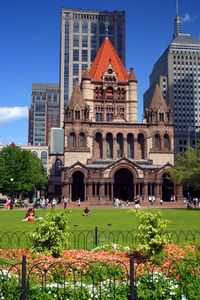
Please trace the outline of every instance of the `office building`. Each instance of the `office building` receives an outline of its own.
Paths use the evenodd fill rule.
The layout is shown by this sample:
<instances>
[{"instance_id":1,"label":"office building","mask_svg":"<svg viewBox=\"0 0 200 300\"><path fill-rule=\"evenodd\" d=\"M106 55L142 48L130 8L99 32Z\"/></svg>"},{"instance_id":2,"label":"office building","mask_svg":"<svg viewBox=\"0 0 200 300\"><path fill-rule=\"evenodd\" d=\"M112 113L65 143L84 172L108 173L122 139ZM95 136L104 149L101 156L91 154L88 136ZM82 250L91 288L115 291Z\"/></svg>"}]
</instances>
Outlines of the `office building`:
<instances>
[{"instance_id":1,"label":"office building","mask_svg":"<svg viewBox=\"0 0 200 300\"><path fill-rule=\"evenodd\" d=\"M154 65L153 70L150 76L150 86L144 95L144 112L150 101L153 89L156 83L159 83L163 95L173 112L174 129L175 139L175 153L182 152L187 148L187 144L195 147L198 135L198 130L200 123L200 41L188 34L182 32L180 18L177 9L177 12L174 23L174 33L172 41L164 52Z\"/></svg>"},{"instance_id":2,"label":"office building","mask_svg":"<svg viewBox=\"0 0 200 300\"><path fill-rule=\"evenodd\" d=\"M61 16L61 31L60 66L60 126L63 127L64 113L64 105L67 104L72 93L74 84L77 77L81 80L83 69L89 68L96 55L96 54L104 39L107 31L108 31L109 38L118 53L119 56L125 64L125 12L121 11L115 11L111 12L105 11L88 11L68 9L62 9Z\"/></svg>"},{"instance_id":3,"label":"office building","mask_svg":"<svg viewBox=\"0 0 200 300\"><path fill-rule=\"evenodd\" d=\"M28 140L28 144L36 146L44 146L49 144L50 140L50 132L51 128L55 127L59 127L59 84L32 84L32 102L31 106L29 110L29 119Z\"/></svg>"}]
</instances>

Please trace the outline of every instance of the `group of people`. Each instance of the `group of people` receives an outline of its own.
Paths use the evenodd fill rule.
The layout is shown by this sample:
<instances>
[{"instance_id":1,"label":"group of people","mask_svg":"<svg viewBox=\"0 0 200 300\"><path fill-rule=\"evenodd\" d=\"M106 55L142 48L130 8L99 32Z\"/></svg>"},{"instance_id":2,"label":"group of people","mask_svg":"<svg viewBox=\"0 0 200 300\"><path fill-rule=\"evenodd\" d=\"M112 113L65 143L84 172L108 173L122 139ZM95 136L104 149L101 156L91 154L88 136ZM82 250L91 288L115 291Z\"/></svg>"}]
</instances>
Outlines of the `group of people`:
<instances>
[{"instance_id":1,"label":"group of people","mask_svg":"<svg viewBox=\"0 0 200 300\"><path fill-rule=\"evenodd\" d=\"M43 197L37 199L35 196L33 199L33 207L36 208L46 209L46 211L49 207L50 204L51 209L55 209L56 206L58 202L58 198L57 200L55 197L50 200L49 200L48 196L47 198Z\"/></svg>"},{"instance_id":2,"label":"group of people","mask_svg":"<svg viewBox=\"0 0 200 300\"><path fill-rule=\"evenodd\" d=\"M113 206L117 208L131 207L129 206L134 205L135 205L135 208L138 209L139 209L141 205L140 199L141 198L137 195L134 199L133 201L128 201L130 200L123 201L123 200L118 198L114 198L113 202Z\"/></svg>"}]
</instances>

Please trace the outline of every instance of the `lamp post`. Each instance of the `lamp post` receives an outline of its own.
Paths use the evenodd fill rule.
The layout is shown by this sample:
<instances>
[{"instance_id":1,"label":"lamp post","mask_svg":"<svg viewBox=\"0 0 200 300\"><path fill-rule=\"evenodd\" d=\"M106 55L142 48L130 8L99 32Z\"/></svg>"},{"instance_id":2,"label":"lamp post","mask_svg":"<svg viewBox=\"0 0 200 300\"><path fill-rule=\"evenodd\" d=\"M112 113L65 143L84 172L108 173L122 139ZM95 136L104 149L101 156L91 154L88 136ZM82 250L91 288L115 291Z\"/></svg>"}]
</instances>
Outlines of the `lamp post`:
<instances>
[{"instance_id":1,"label":"lamp post","mask_svg":"<svg viewBox=\"0 0 200 300\"><path fill-rule=\"evenodd\" d=\"M10 205L10 209L13 209L14 202L13 195L13 183L14 179L12 178L10 178L11 186L11 198Z\"/></svg>"}]
</instances>

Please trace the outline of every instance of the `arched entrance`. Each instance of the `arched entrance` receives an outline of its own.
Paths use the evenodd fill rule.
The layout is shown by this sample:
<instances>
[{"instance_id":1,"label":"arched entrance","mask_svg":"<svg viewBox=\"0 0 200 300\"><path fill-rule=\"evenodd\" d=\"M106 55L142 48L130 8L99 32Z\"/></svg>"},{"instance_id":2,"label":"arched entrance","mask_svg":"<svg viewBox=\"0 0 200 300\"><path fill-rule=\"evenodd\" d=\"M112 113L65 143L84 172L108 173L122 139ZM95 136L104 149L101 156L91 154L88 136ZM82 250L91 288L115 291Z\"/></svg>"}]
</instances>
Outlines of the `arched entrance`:
<instances>
[{"instance_id":1,"label":"arched entrance","mask_svg":"<svg viewBox=\"0 0 200 300\"><path fill-rule=\"evenodd\" d=\"M76 171L72 176L73 180L72 187L72 201L75 201L79 199L79 197L81 201L84 201L85 197L84 188L84 176L82 172Z\"/></svg>"},{"instance_id":2,"label":"arched entrance","mask_svg":"<svg viewBox=\"0 0 200 300\"><path fill-rule=\"evenodd\" d=\"M125 168L123 168L119 170L114 174L114 197L117 198L121 199L124 201L129 200L133 200L134 195L133 184L133 175L131 171Z\"/></svg>"},{"instance_id":3,"label":"arched entrance","mask_svg":"<svg viewBox=\"0 0 200 300\"><path fill-rule=\"evenodd\" d=\"M165 173L164 175L163 173L162 179L163 177L162 192L162 197L163 201L171 201L171 196L174 195L174 185L173 181L169 178L168 179L169 175Z\"/></svg>"}]
</instances>

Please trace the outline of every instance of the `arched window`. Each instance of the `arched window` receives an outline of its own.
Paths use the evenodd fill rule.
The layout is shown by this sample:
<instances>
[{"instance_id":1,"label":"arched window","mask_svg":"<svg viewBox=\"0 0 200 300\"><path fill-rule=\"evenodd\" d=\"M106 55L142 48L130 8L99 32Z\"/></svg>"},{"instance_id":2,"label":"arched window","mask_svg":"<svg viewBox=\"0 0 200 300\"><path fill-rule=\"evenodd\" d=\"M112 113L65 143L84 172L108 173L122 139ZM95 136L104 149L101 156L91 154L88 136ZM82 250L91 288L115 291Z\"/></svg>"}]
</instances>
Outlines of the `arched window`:
<instances>
[{"instance_id":1,"label":"arched window","mask_svg":"<svg viewBox=\"0 0 200 300\"><path fill-rule=\"evenodd\" d=\"M118 133L117 136L117 145L118 143L117 150L117 158L121 158L123 155L123 135L120 133Z\"/></svg>"},{"instance_id":2,"label":"arched window","mask_svg":"<svg viewBox=\"0 0 200 300\"><path fill-rule=\"evenodd\" d=\"M37 151L32 151L32 155L33 153L37 158L38 156L38 155Z\"/></svg>"},{"instance_id":3,"label":"arched window","mask_svg":"<svg viewBox=\"0 0 200 300\"><path fill-rule=\"evenodd\" d=\"M73 32L75 33L79 33L79 22L74 22L74 23L73 27L74 25Z\"/></svg>"},{"instance_id":4,"label":"arched window","mask_svg":"<svg viewBox=\"0 0 200 300\"><path fill-rule=\"evenodd\" d=\"M75 119L80 120L80 111L75 111Z\"/></svg>"},{"instance_id":5,"label":"arched window","mask_svg":"<svg viewBox=\"0 0 200 300\"><path fill-rule=\"evenodd\" d=\"M79 146L81 147L85 147L86 145L86 138L84 133L80 133L79 136Z\"/></svg>"},{"instance_id":6,"label":"arched window","mask_svg":"<svg viewBox=\"0 0 200 300\"><path fill-rule=\"evenodd\" d=\"M62 163L60 159L56 159L55 164L55 174L56 176L60 175L60 170L62 166Z\"/></svg>"},{"instance_id":7,"label":"arched window","mask_svg":"<svg viewBox=\"0 0 200 300\"><path fill-rule=\"evenodd\" d=\"M164 122L164 113L162 112L163 113L159 113L159 120L160 122Z\"/></svg>"},{"instance_id":8,"label":"arched window","mask_svg":"<svg viewBox=\"0 0 200 300\"><path fill-rule=\"evenodd\" d=\"M47 152L46 151L42 151L41 154L41 160L42 164L47 164Z\"/></svg>"},{"instance_id":9,"label":"arched window","mask_svg":"<svg viewBox=\"0 0 200 300\"><path fill-rule=\"evenodd\" d=\"M159 134L155 134L154 141L154 145L155 149L160 151L161 149L161 138Z\"/></svg>"},{"instance_id":10,"label":"arched window","mask_svg":"<svg viewBox=\"0 0 200 300\"><path fill-rule=\"evenodd\" d=\"M164 138L164 150L169 151L170 151L170 139L167 133L166 135L165 133Z\"/></svg>"},{"instance_id":11,"label":"arched window","mask_svg":"<svg viewBox=\"0 0 200 300\"><path fill-rule=\"evenodd\" d=\"M133 134L130 134L130 132L127 136L127 150L128 158L134 158L134 138Z\"/></svg>"},{"instance_id":12,"label":"arched window","mask_svg":"<svg viewBox=\"0 0 200 300\"><path fill-rule=\"evenodd\" d=\"M96 132L95 139L95 145L94 149L95 153L95 157L100 158L98 159L102 159L103 157L103 147L102 134L98 132L97 134Z\"/></svg>"},{"instance_id":13,"label":"arched window","mask_svg":"<svg viewBox=\"0 0 200 300\"><path fill-rule=\"evenodd\" d=\"M71 132L73 133L70 133L69 142L69 147L71 148L75 148L76 145L75 140L75 133Z\"/></svg>"},{"instance_id":14,"label":"arched window","mask_svg":"<svg viewBox=\"0 0 200 300\"><path fill-rule=\"evenodd\" d=\"M91 25L91 32L92 34L96 34L96 23L92 22ZM95 37L96 39L96 36Z\"/></svg>"},{"instance_id":15,"label":"arched window","mask_svg":"<svg viewBox=\"0 0 200 300\"><path fill-rule=\"evenodd\" d=\"M96 121L98 122L102 122L103 120L103 114L101 113L96 113Z\"/></svg>"},{"instance_id":16,"label":"arched window","mask_svg":"<svg viewBox=\"0 0 200 300\"><path fill-rule=\"evenodd\" d=\"M107 151L107 158L113 158L113 137L111 133L107 133L106 138L106 145L107 149L106 147Z\"/></svg>"},{"instance_id":17,"label":"arched window","mask_svg":"<svg viewBox=\"0 0 200 300\"><path fill-rule=\"evenodd\" d=\"M106 98L109 99L113 99L113 88L110 86L109 86L106 91Z\"/></svg>"},{"instance_id":18,"label":"arched window","mask_svg":"<svg viewBox=\"0 0 200 300\"><path fill-rule=\"evenodd\" d=\"M88 31L88 23L87 22L83 22L82 25L82 33L86 33L87 35Z\"/></svg>"}]
</instances>

